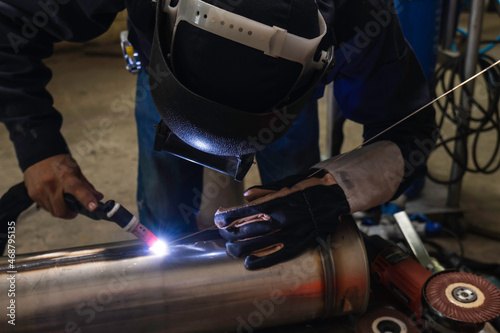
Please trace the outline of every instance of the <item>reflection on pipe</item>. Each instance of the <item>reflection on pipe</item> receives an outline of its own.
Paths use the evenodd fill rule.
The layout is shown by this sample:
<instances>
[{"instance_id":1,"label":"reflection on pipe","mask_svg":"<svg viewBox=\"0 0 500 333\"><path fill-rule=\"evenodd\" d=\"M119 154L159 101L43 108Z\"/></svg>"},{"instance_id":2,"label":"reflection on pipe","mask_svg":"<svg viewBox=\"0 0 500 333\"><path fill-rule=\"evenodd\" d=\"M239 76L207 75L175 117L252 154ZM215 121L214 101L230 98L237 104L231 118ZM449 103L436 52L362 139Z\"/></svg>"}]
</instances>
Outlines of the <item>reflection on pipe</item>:
<instances>
[{"instance_id":1,"label":"reflection on pipe","mask_svg":"<svg viewBox=\"0 0 500 333\"><path fill-rule=\"evenodd\" d=\"M368 299L368 267L363 243L353 220L349 219L342 221L336 234L322 247L312 248L295 259L263 270L249 271L244 268L243 260L231 257L226 254L224 241L220 239L181 244L170 244L168 256L155 255L141 243L134 241L20 256L16 258L16 332L176 332L252 332L259 328L293 323L363 311ZM0 293L5 296L10 285L8 279L0 279ZM9 270L7 258L0 259L0 276Z\"/></svg>"}]
</instances>

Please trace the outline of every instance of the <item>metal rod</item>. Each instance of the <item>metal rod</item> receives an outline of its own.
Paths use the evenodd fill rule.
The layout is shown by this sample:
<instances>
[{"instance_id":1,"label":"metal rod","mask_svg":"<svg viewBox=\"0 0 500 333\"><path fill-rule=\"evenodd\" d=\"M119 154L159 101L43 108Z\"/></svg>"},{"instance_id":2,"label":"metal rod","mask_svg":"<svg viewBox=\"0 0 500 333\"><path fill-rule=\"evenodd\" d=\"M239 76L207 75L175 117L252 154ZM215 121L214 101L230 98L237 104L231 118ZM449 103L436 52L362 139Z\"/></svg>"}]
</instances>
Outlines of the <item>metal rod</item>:
<instances>
[{"instance_id":1,"label":"metal rod","mask_svg":"<svg viewBox=\"0 0 500 333\"><path fill-rule=\"evenodd\" d=\"M216 226L212 226L187 235L180 238L174 240L169 243L171 244L176 243L181 241L195 236L203 233L210 230L216 230L217 228Z\"/></svg>"},{"instance_id":2,"label":"metal rod","mask_svg":"<svg viewBox=\"0 0 500 333\"><path fill-rule=\"evenodd\" d=\"M333 238L323 246L310 249L297 258L269 268L255 271L245 270L243 260L227 256L223 239L171 245L169 254L165 256L154 256L144 246L136 241L94 246L44 253L16 256L15 268L9 267L8 257L0 257L0 294L7 295L8 288L15 288L16 332L90 332L95 333L108 332L251 332L259 328L282 325L364 311L368 301L369 289L369 269L363 242L353 219L343 220ZM2 296L0 303L4 310L8 305Z\"/></svg>"},{"instance_id":3,"label":"metal rod","mask_svg":"<svg viewBox=\"0 0 500 333\"><path fill-rule=\"evenodd\" d=\"M458 0L448 0L446 3L446 8L445 19L443 26L442 24L443 30L441 44L441 48L444 50L451 50L452 45L456 32L456 23L458 11Z\"/></svg>"},{"instance_id":4,"label":"metal rod","mask_svg":"<svg viewBox=\"0 0 500 333\"><path fill-rule=\"evenodd\" d=\"M326 148L322 157L322 159L327 159L333 156L331 152L332 152L333 142L334 129L335 114L334 103L335 96L334 98L334 93L333 82L326 86L325 91L326 113L326 126L327 124L326 133Z\"/></svg>"},{"instance_id":5,"label":"metal rod","mask_svg":"<svg viewBox=\"0 0 500 333\"><path fill-rule=\"evenodd\" d=\"M474 94L474 80L467 83L462 91L461 100L461 112L458 116L457 133L457 139L455 143L454 153L455 157L452 166L450 177L451 180L461 179L452 183L448 186L448 196L446 206L454 208L458 208L460 204L462 182L461 178L465 173L467 161L467 136L472 106L471 101ZM471 2L471 8L469 20L469 29L465 53L464 72L465 77L472 76L476 71L479 54L479 47L484 7L484 0L475 0Z\"/></svg>"}]
</instances>

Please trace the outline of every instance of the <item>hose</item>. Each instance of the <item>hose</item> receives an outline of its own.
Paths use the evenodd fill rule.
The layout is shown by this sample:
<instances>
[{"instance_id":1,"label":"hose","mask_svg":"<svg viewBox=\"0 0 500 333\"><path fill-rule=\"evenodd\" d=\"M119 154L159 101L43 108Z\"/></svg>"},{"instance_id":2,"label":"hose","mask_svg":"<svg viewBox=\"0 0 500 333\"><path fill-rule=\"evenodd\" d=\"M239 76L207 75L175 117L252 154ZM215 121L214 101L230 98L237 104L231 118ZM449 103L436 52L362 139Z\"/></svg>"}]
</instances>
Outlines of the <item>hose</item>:
<instances>
[{"instance_id":1,"label":"hose","mask_svg":"<svg viewBox=\"0 0 500 333\"><path fill-rule=\"evenodd\" d=\"M463 90L456 90L434 105L439 112L436 119L440 132L435 149L443 148L447 155L465 171L454 179L445 180L439 179L428 172L428 177L436 183L448 184L460 181L466 172L488 174L496 172L500 167L499 153L500 149L500 121L499 112L500 90L500 68L496 66L489 70L481 78L486 88L487 97L486 104L479 101L473 94L468 97L474 112L469 115L469 126L462 131L457 132L455 136L444 138L441 130L446 120L458 126L463 118L464 111L460 101ZM451 58L443 64L439 66L433 79L431 92L435 95L437 89L447 91L454 87L457 81L463 82L466 78L463 71L465 58L462 54L455 58ZM481 150L482 158L479 157L479 147L482 135L488 133L494 133L496 138L494 147L488 154L488 158L483 163L485 150ZM454 142L466 138L470 139L470 150L464 160L457 158L453 152ZM477 66L483 69L496 62L490 55L480 54Z\"/></svg>"}]
</instances>

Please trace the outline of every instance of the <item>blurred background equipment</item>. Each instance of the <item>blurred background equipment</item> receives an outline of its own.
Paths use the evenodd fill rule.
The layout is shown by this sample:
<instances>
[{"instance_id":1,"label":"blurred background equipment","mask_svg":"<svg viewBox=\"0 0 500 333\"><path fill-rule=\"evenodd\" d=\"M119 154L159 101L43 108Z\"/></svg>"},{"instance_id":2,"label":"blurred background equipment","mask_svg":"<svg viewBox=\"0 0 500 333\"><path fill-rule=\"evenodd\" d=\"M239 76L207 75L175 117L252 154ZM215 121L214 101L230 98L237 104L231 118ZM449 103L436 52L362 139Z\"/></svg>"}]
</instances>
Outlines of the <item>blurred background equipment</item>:
<instances>
[{"instance_id":1,"label":"blurred background equipment","mask_svg":"<svg viewBox=\"0 0 500 333\"><path fill-rule=\"evenodd\" d=\"M434 221L442 223L462 238L467 229L500 238L500 225L490 218L480 219L466 225L464 221L464 203L462 196L464 177L467 173L489 175L496 173L500 167L500 66L496 65L479 78L468 83L434 104L437 112L436 119L439 130L436 146L431 154L428 175L405 194L409 198L406 209L410 215L424 214ZM500 5L498 0L479 0L475 1L463 0L395 0L395 9L399 17L404 34L415 52L429 81L431 95L436 98L500 59L500 35L497 28L495 38L484 38L482 31L484 18L489 18L488 27L495 21L500 22L498 9ZM345 120L336 108L332 86L327 89L327 117L329 124L326 156L335 155L341 152L342 143L344 139L343 128ZM480 191L480 185L473 182L475 191ZM472 204L465 202L465 207Z\"/></svg>"}]
</instances>

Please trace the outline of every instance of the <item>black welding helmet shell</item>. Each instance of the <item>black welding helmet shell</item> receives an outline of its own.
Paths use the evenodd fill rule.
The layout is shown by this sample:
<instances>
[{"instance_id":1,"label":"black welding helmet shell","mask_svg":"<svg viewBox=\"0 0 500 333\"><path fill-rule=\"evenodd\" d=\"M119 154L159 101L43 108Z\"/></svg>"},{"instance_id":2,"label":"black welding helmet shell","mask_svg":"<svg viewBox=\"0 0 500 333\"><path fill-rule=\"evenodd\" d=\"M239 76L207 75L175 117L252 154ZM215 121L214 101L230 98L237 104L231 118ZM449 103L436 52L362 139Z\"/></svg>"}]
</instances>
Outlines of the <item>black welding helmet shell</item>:
<instances>
[{"instance_id":1,"label":"black welding helmet shell","mask_svg":"<svg viewBox=\"0 0 500 333\"><path fill-rule=\"evenodd\" d=\"M313 0L271 2L267 0L241 1L237 6L234 1L211 1L228 6L219 7L212 5L210 0L181 0L175 3L158 0L156 11L156 22L150 66L150 88L155 105L163 121L178 138L192 147L205 153L222 156L241 156L254 153L275 141L287 132L313 92L317 83L333 63L333 52L318 52L317 48L326 31L326 25ZM275 10L273 3L289 6L280 11L287 15L267 15ZM291 32L301 30L301 26L306 26L305 37L299 37ZM311 14L309 23L304 18L304 9ZM292 3L313 4L302 8ZM257 21L260 16L264 17L263 22Z\"/></svg>"}]
</instances>

